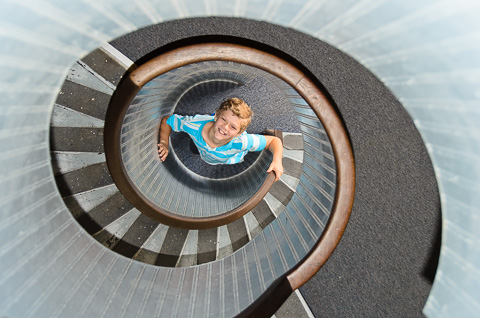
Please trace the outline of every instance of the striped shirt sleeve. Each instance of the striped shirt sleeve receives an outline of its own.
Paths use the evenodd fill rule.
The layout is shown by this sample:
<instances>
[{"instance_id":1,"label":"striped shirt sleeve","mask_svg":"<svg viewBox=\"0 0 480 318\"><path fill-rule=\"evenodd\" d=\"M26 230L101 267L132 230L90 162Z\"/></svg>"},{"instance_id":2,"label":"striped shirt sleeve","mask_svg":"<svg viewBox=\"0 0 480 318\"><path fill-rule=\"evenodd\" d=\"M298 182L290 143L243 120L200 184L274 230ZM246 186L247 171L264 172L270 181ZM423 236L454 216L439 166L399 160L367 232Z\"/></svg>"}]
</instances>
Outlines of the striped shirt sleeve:
<instances>
[{"instance_id":1,"label":"striped shirt sleeve","mask_svg":"<svg viewBox=\"0 0 480 318\"><path fill-rule=\"evenodd\" d=\"M213 119L213 117L208 115L200 115L190 116L188 115L184 116L176 114L172 114L167 120L167 124L170 125L173 131L177 132L181 131L186 132L192 135L197 135L200 129L204 123Z\"/></svg>"},{"instance_id":2,"label":"striped shirt sleeve","mask_svg":"<svg viewBox=\"0 0 480 318\"><path fill-rule=\"evenodd\" d=\"M183 125L188 116L183 116L174 114L167 118L167 124L171 127L173 131L178 132L183 130Z\"/></svg>"},{"instance_id":3,"label":"striped shirt sleeve","mask_svg":"<svg viewBox=\"0 0 480 318\"><path fill-rule=\"evenodd\" d=\"M262 151L266 146L266 139L264 135L250 134L245 133L241 135L242 143L242 150L249 151Z\"/></svg>"}]
</instances>

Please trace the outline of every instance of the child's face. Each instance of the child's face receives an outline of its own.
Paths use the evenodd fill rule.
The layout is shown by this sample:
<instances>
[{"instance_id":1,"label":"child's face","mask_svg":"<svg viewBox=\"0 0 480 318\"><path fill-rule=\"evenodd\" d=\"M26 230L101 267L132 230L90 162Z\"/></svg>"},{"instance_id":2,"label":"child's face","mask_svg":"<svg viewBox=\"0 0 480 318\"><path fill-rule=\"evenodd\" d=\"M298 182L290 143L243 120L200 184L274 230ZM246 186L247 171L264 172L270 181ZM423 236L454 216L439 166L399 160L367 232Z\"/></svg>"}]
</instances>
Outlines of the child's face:
<instances>
[{"instance_id":1,"label":"child's face","mask_svg":"<svg viewBox=\"0 0 480 318\"><path fill-rule=\"evenodd\" d=\"M237 136L241 134L241 128L244 123L245 119L242 119L235 115L233 113L231 110L226 110L216 115L216 119L213 127L214 131L214 135L217 140L223 142L228 142Z\"/></svg>"}]
</instances>

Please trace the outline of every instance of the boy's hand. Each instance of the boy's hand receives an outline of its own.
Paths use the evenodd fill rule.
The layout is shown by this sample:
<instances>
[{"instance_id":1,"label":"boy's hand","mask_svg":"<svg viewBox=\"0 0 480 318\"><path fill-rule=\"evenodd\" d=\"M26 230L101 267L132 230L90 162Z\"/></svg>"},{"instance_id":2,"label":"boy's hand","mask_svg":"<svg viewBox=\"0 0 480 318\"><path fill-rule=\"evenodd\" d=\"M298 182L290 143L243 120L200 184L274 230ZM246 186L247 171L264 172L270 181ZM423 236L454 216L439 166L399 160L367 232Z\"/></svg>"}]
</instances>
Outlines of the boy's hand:
<instances>
[{"instance_id":1,"label":"boy's hand","mask_svg":"<svg viewBox=\"0 0 480 318\"><path fill-rule=\"evenodd\" d=\"M267 173L274 171L276 175L275 181L278 181L283 173L284 172L282 160L283 152L283 146L282 142L279 138L274 136L266 135L266 148L270 150L273 155L273 159L271 164L267 171Z\"/></svg>"},{"instance_id":2,"label":"boy's hand","mask_svg":"<svg viewBox=\"0 0 480 318\"><path fill-rule=\"evenodd\" d=\"M162 162L167 158L169 151L168 144L165 143L165 142L161 142L157 145L158 147L158 153L159 157Z\"/></svg>"},{"instance_id":3,"label":"boy's hand","mask_svg":"<svg viewBox=\"0 0 480 318\"><path fill-rule=\"evenodd\" d=\"M267 171L267 173L271 173L269 172L273 171L275 172L276 179L275 177L275 182L279 180L284 171L282 161L280 160L273 160L270 166Z\"/></svg>"},{"instance_id":4,"label":"boy's hand","mask_svg":"<svg viewBox=\"0 0 480 318\"><path fill-rule=\"evenodd\" d=\"M167 117L163 117L161 121L159 135L159 143L157 144L158 148L158 153L159 157L162 162L165 161L168 155L169 151L169 137L172 130L170 126L167 123Z\"/></svg>"}]
</instances>

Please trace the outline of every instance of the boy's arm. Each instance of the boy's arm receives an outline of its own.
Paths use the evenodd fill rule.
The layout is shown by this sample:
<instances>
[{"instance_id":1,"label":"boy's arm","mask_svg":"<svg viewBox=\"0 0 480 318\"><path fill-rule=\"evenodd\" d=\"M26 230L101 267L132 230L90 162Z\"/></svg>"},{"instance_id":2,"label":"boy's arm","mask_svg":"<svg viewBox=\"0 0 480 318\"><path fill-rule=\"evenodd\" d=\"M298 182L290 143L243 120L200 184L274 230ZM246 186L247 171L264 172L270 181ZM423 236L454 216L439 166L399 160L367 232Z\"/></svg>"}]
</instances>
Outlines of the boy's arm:
<instances>
[{"instance_id":1,"label":"boy's arm","mask_svg":"<svg viewBox=\"0 0 480 318\"><path fill-rule=\"evenodd\" d=\"M165 160L168 155L169 151L169 137L172 130L170 126L170 125L167 124L167 117L166 117L162 119L160 127L159 137L158 150L159 157L163 163Z\"/></svg>"},{"instance_id":2,"label":"boy's arm","mask_svg":"<svg viewBox=\"0 0 480 318\"><path fill-rule=\"evenodd\" d=\"M283 152L283 145L281 141L278 137L266 135L266 147L273 155L273 159L271 164L267 172L268 173L274 170L276 177L275 181L278 181L283 173L284 172L282 160Z\"/></svg>"}]
</instances>

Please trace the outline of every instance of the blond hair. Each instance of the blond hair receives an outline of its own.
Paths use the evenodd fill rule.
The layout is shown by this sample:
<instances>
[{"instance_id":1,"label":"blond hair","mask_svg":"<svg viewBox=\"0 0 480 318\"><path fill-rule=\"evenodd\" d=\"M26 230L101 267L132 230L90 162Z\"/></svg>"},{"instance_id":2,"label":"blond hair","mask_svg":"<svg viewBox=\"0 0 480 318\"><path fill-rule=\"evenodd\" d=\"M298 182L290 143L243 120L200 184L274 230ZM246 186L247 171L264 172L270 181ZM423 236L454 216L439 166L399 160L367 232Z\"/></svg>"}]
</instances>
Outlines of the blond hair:
<instances>
[{"instance_id":1,"label":"blond hair","mask_svg":"<svg viewBox=\"0 0 480 318\"><path fill-rule=\"evenodd\" d=\"M242 99L234 97L235 98L230 98L222 102L216 111L216 118L223 112L229 110L236 116L244 120L240 129L240 133L243 133L251 122L253 116L253 112L251 109Z\"/></svg>"}]
</instances>

